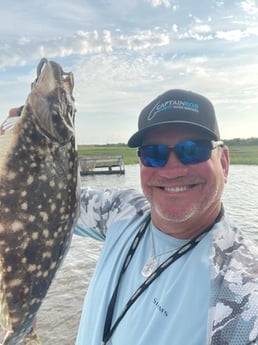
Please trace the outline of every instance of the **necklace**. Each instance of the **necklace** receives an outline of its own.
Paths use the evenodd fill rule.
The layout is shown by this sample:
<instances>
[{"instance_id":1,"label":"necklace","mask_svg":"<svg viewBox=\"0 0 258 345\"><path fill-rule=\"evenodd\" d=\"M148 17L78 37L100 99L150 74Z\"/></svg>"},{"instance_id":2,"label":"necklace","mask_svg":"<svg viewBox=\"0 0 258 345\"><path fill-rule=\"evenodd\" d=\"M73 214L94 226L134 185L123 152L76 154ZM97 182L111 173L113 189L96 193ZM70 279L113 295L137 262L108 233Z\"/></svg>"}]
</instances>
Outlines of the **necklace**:
<instances>
[{"instance_id":1,"label":"necklace","mask_svg":"<svg viewBox=\"0 0 258 345\"><path fill-rule=\"evenodd\" d=\"M157 266L158 260L158 258L162 256L171 252L175 252L177 249L174 248L163 252L158 254L157 255L156 249L154 236L151 224L150 226L150 231L152 246L152 255L146 262L143 267L141 271L142 276L146 278L148 278L155 270Z\"/></svg>"}]
</instances>

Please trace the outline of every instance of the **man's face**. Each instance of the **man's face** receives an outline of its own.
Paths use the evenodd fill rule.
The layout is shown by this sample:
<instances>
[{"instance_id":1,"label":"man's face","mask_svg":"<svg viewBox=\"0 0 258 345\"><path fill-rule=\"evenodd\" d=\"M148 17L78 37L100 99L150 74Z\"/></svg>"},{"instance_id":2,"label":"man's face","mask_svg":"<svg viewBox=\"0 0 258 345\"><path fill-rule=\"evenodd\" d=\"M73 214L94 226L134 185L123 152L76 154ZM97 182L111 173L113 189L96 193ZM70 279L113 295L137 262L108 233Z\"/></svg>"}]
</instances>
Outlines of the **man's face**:
<instances>
[{"instance_id":1,"label":"man's face","mask_svg":"<svg viewBox=\"0 0 258 345\"><path fill-rule=\"evenodd\" d=\"M143 191L151 205L152 221L161 230L177 237L186 238L190 238L209 225L210 225L220 210L221 202L221 197L228 172L229 160L227 148L219 148L213 150L210 160L196 164L185 165L179 161L174 152L171 151L167 164L163 167L159 168L146 167L141 164L141 182ZM207 139L202 131L185 125L163 126L151 131L145 136L143 145L150 144L165 144L172 148L178 143L185 140L196 139Z\"/></svg>"}]
</instances>

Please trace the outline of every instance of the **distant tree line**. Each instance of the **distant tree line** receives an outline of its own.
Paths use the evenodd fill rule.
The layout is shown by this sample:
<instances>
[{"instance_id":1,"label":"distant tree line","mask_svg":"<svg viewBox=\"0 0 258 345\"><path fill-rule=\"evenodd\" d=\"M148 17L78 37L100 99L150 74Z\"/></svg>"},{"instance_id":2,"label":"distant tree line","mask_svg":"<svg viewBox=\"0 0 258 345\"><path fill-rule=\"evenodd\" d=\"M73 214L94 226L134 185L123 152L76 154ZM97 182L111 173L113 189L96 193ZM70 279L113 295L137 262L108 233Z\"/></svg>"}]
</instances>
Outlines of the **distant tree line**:
<instances>
[{"instance_id":1,"label":"distant tree line","mask_svg":"<svg viewBox=\"0 0 258 345\"><path fill-rule=\"evenodd\" d=\"M239 145L243 146L258 145L258 138L252 137L250 138L244 139L240 138L236 138L227 140L223 140L226 145L231 146L235 146Z\"/></svg>"},{"instance_id":2,"label":"distant tree line","mask_svg":"<svg viewBox=\"0 0 258 345\"><path fill-rule=\"evenodd\" d=\"M231 146L243 146L258 145L258 137L251 137L245 139L241 138L227 139L223 140L226 145ZM85 146L93 146L97 147L99 146L104 147L102 146L111 147L126 147L127 145L127 143L107 143L109 144L104 144L86 145L82 145Z\"/></svg>"}]
</instances>

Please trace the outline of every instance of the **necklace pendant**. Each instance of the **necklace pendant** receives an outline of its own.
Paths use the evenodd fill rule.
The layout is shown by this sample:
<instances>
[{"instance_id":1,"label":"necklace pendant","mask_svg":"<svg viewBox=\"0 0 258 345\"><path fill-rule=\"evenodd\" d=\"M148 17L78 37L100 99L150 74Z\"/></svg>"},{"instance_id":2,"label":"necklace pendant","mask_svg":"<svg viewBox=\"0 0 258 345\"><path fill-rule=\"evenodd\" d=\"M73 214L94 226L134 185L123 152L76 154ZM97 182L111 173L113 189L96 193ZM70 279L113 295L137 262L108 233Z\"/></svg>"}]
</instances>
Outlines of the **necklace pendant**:
<instances>
[{"instance_id":1,"label":"necklace pendant","mask_svg":"<svg viewBox=\"0 0 258 345\"><path fill-rule=\"evenodd\" d=\"M157 259L155 257L151 257L145 264L142 269L141 273L143 277L148 278L154 271L157 265Z\"/></svg>"}]
</instances>

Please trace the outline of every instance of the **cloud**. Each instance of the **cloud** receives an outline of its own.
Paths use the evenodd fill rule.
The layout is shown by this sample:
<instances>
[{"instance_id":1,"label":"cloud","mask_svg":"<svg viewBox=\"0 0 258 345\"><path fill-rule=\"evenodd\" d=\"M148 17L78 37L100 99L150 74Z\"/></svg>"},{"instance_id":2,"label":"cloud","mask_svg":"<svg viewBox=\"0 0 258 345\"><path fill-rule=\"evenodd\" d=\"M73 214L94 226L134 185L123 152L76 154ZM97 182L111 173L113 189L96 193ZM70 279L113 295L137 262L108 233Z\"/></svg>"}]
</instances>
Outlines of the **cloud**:
<instances>
[{"instance_id":1,"label":"cloud","mask_svg":"<svg viewBox=\"0 0 258 345\"><path fill-rule=\"evenodd\" d=\"M189 0L118 0L77 0L73 2L66 0L49 1L13 0L2 8L0 26L1 39L0 54L0 103L3 115L10 106L23 103L29 89L30 83L35 77L36 65L43 56L61 63L66 71L73 71L75 76L75 94L78 111L78 139L82 144L87 131L87 140L92 143L111 138L115 141L124 141L136 127L136 117L139 111L147 102L166 89L178 87L192 89L205 94L215 102L223 124L223 132L230 136L229 132L233 125L228 125L235 115L241 117L241 112L248 115L249 134L258 127L252 122L257 114L258 75L254 72L258 69L257 62L258 32L257 7L255 1L247 0L214 1L196 2Z\"/></svg>"},{"instance_id":2,"label":"cloud","mask_svg":"<svg viewBox=\"0 0 258 345\"><path fill-rule=\"evenodd\" d=\"M145 1L150 3L154 8L159 6L163 6L167 8L172 6L175 11L177 7L176 5L173 5L173 1L169 0L145 0Z\"/></svg>"},{"instance_id":3,"label":"cloud","mask_svg":"<svg viewBox=\"0 0 258 345\"><path fill-rule=\"evenodd\" d=\"M240 6L241 4L242 9L249 14L253 16L253 15L257 15L258 13L258 6L256 6L256 4L254 0L244 0L246 1L241 1Z\"/></svg>"},{"instance_id":4,"label":"cloud","mask_svg":"<svg viewBox=\"0 0 258 345\"><path fill-rule=\"evenodd\" d=\"M79 55L85 55L109 52L115 50L123 49L131 51L135 51L147 49L154 49L158 47L168 45L170 42L170 33L165 30L155 28L151 30L140 30L129 34L123 33L118 30L112 32L109 30L79 31L70 36L63 36L48 40L36 41L23 36L17 41L12 44L2 46L0 52L0 68L4 68L8 66L22 65L27 60L31 59L35 60L45 56L49 57Z\"/></svg>"}]
</instances>

